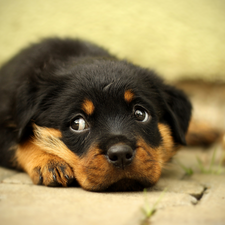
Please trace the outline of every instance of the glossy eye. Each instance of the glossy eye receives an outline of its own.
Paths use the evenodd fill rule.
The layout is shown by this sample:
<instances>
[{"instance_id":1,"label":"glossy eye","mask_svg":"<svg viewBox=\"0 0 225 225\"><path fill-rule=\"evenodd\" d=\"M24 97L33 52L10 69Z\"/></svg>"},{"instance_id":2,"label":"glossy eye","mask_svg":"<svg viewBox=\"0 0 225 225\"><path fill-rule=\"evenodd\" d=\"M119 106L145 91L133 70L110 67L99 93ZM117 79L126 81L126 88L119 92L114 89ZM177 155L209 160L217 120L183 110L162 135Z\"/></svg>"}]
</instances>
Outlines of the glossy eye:
<instances>
[{"instance_id":1,"label":"glossy eye","mask_svg":"<svg viewBox=\"0 0 225 225\"><path fill-rule=\"evenodd\" d=\"M149 117L150 117L148 113L141 107L137 107L134 112L134 116L137 118L135 119L141 122L145 122L148 121Z\"/></svg>"},{"instance_id":2,"label":"glossy eye","mask_svg":"<svg viewBox=\"0 0 225 225\"><path fill-rule=\"evenodd\" d=\"M79 132L81 132L89 128L88 124L86 122L82 116L78 116L76 117L72 120L71 121L70 126L72 130Z\"/></svg>"}]
</instances>

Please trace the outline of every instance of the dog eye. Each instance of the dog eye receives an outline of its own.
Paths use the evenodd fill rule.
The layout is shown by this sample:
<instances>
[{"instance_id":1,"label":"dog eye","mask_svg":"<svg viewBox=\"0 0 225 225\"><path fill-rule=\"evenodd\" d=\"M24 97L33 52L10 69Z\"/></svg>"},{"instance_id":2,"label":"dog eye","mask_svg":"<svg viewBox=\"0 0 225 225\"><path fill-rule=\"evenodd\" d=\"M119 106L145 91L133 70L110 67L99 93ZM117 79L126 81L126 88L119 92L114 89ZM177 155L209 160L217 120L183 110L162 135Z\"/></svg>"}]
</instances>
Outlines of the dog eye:
<instances>
[{"instance_id":1,"label":"dog eye","mask_svg":"<svg viewBox=\"0 0 225 225\"><path fill-rule=\"evenodd\" d=\"M149 119L149 115L143 108L139 107L135 109L134 114L134 115L138 121L145 122Z\"/></svg>"},{"instance_id":2,"label":"dog eye","mask_svg":"<svg viewBox=\"0 0 225 225\"><path fill-rule=\"evenodd\" d=\"M88 129L88 125L87 123L82 116L78 116L72 120L70 124L71 129L75 131L81 132L87 129Z\"/></svg>"}]
</instances>

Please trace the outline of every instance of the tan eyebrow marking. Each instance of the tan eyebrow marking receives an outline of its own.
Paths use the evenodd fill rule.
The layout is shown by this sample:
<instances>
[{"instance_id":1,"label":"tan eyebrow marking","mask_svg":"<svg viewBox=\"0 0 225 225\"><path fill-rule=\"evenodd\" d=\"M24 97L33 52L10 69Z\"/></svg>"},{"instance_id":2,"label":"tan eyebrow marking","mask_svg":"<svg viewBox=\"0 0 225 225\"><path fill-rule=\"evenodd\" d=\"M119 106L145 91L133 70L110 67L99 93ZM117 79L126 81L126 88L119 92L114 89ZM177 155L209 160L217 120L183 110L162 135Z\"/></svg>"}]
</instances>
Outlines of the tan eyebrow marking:
<instances>
[{"instance_id":1,"label":"tan eyebrow marking","mask_svg":"<svg viewBox=\"0 0 225 225\"><path fill-rule=\"evenodd\" d=\"M133 94L132 90L126 90L124 94L124 98L126 102L130 103L133 99L134 97L134 92Z\"/></svg>"},{"instance_id":2,"label":"tan eyebrow marking","mask_svg":"<svg viewBox=\"0 0 225 225\"><path fill-rule=\"evenodd\" d=\"M82 105L82 108L87 115L89 115L93 114L95 108L93 102L87 99L85 99Z\"/></svg>"}]
</instances>

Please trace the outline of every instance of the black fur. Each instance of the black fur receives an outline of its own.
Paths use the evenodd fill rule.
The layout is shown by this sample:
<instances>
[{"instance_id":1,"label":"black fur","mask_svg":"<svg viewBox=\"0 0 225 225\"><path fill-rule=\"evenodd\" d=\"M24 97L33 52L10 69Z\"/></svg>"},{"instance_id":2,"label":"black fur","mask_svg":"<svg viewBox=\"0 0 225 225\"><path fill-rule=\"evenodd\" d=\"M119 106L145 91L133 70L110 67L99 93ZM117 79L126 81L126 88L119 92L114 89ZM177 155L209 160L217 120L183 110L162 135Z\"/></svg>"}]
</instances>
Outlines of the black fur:
<instances>
[{"instance_id":1,"label":"black fur","mask_svg":"<svg viewBox=\"0 0 225 225\"><path fill-rule=\"evenodd\" d=\"M32 134L32 123L45 127L59 129L63 135L62 139L71 151L80 156L84 155L93 143L98 143L104 154L110 145L121 141L128 142L130 146L135 146L137 136L141 136L153 148L159 146L161 142L161 137L157 126L158 122L170 125L175 143L185 145L185 137L191 114L191 104L183 92L171 86L165 84L153 71L141 68L123 60L119 60L103 49L84 41L68 39L47 39L22 51L0 69L0 166L14 167L12 160L14 153L11 149L19 143L29 138ZM70 126L71 120L77 115L82 115L90 126L90 130L78 133L71 131ZM151 116L151 120L145 124L139 123L134 119L133 112L135 106L142 106ZM90 99L95 105L94 115L85 115L80 106L85 98ZM125 90L133 90L135 98L131 104L126 103L123 97Z\"/></svg>"}]
</instances>

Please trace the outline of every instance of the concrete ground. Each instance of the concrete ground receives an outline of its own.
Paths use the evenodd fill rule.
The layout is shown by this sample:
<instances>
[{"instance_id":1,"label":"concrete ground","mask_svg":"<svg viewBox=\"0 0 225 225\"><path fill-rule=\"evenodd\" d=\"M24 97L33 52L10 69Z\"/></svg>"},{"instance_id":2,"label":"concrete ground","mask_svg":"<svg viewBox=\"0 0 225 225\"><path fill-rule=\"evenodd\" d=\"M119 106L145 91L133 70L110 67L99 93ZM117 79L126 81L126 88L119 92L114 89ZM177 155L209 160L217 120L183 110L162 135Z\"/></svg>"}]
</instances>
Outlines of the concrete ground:
<instances>
[{"instance_id":1,"label":"concrete ground","mask_svg":"<svg viewBox=\"0 0 225 225\"><path fill-rule=\"evenodd\" d=\"M66 188L53 188L33 185L30 179L26 174L13 171L4 168L0 168L0 225L39 225L52 224L56 225L61 224L98 225L102 224L107 225L139 225L150 224L163 225L168 224L179 225L183 224L198 225L220 225L225 224L225 178L224 167L219 167L219 162L223 155L224 151L220 145L211 147L209 150L183 148L177 155L172 163L166 169L161 178L156 186L146 192L104 193L96 193L84 191L83 189L74 187ZM188 176L182 167L191 168L194 173ZM153 208L155 208L155 212L149 219L147 215ZM215 160L212 164L213 153L216 148L216 155ZM203 164L202 168L196 159L199 158Z\"/></svg>"}]
</instances>

